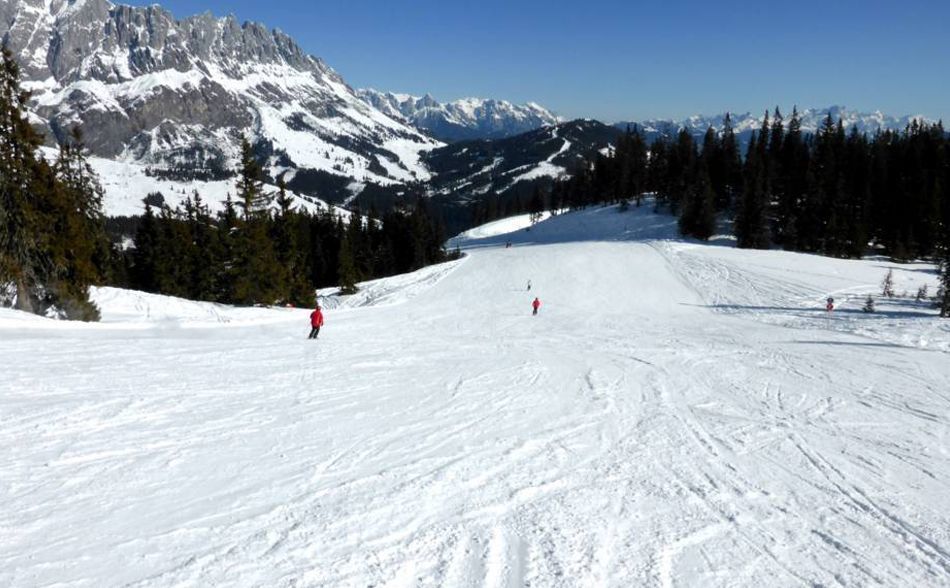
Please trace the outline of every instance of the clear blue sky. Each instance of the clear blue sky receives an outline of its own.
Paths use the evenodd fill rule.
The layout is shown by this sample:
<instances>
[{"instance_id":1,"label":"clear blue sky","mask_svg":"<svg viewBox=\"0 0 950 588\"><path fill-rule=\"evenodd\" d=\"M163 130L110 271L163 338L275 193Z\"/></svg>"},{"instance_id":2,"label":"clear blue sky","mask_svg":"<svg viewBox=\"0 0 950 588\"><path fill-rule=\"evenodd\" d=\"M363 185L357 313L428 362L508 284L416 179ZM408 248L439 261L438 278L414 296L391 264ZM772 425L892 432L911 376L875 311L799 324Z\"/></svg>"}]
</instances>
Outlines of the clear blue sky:
<instances>
[{"instance_id":1,"label":"clear blue sky","mask_svg":"<svg viewBox=\"0 0 950 588\"><path fill-rule=\"evenodd\" d=\"M208 10L219 16L232 13L242 20L256 20L289 33L309 52L324 59L353 86L421 94L429 92L442 101L468 96L503 98L518 102L536 101L568 117L594 116L607 122L705 113L758 111L772 105L817 107L839 104L862 110L880 109L891 114L922 114L950 121L950 0L801 0L794 2L719 0L590 0L583 2L556 0L311 0L165 0L161 3L179 18Z\"/></svg>"}]
</instances>

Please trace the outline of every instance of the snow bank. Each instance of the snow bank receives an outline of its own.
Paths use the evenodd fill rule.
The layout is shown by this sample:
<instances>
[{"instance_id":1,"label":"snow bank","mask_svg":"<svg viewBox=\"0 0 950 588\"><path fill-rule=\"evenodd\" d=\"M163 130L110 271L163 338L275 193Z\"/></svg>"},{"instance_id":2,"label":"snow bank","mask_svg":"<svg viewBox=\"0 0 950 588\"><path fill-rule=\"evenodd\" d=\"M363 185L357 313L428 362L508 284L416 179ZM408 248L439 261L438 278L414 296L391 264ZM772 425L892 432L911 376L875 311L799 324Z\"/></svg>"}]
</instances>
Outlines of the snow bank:
<instances>
[{"instance_id":1,"label":"snow bank","mask_svg":"<svg viewBox=\"0 0 950 588\"><path fill-rule=\"evenodd\" d=\"M263 324L293 320L302 320L302 309L267 307L246 308L205 302L199 302L173 297L113 288L92 288L91 299L100 309L103 324L132 325L176 324L182 326L196 326L220 324Z\"/></svg>"}]
</instances>

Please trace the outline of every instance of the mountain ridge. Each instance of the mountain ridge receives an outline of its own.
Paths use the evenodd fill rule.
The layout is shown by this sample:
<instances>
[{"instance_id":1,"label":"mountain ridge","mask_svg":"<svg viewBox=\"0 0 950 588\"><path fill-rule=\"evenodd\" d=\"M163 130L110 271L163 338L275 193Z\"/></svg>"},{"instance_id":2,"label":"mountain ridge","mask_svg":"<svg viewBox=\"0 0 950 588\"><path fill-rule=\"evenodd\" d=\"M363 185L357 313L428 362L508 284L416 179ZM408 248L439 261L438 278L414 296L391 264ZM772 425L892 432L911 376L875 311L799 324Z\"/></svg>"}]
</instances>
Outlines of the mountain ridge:
<instances>
[{"instance_id":1,"label":"mountain ridge","mask_svg":"<svg viewBox=\"0 0 950 588\"><path fill-rule=\"evenodd\" d=\"M921 115L892 116L879 110L872 112L863 112L838 105L822 108L807 108L798 112L803 133L816 133L828 115L837 123L839 118L846 129L856 127L862 133L873 133L880 130L902 131L915 120L930 123L937 122ZM637 126L649 141L661 137L672 138L682 129L687 129L694 137L699 138L711 127L718 132L722 132L727 112L714 115L694 115L681 119L647 119L639 121L622 121L613 124L620 129ZM732 126L742 146L747 145L752 133L760 130L765 114L755 115L750 112L740 114L729 113ZM782 115L786 127L791 117L791 112ZM769 110L768 115L771 121L774 117L774 110Z\"/></svg>"},{"instance_id":2,"label":"mountain ridge","mask_svg":"<svg viewBox=\"0 0 950 588\"><path fill-rule=\"evenodd\" d=\"M230 174L241 135L249 134L272 176L286 175L291 182L300 170L354 182L395 185L428 180L429 174L419 162L420 154L442 145L427 135L366 105L334 70L318 58L308 55L286 34L253 22L239 23L235 16L215 17L208 12L180 20L159 5L132 7L101 0L3 0L0 4L0 35L20 59L25 87L34 93L31 109L35 119L43 121L51 144L77 126L84 130L86 143L92 155L162 172L222 176Z\"/></svg>"},{"instance_id":3,"label":"mountain ridge","mask_svg":"<svg viewBox=\"0 0 950 588\"><path fill-rule=\"evenodd\" d=\"M517 105L506 100L470 97L442 103L429 94L422 96L380 91L373 89L361 89L356 92L362 99L387 115L405 120L416 127L430 132L435 138L448 143L476 139L504 139L565 121L546 108L534 102Z\"/></svg>"}]
</instances>

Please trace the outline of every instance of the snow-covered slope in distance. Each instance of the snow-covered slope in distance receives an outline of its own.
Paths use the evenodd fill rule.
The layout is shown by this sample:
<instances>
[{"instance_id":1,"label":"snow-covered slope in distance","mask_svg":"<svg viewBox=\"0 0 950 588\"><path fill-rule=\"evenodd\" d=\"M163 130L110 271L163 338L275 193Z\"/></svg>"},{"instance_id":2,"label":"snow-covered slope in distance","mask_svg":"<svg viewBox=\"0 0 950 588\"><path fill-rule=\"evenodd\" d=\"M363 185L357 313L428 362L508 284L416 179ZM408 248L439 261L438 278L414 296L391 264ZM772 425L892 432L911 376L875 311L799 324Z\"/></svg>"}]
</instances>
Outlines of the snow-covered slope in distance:
<instances>
[{"instance_id":1,"label":"snow-covered slope in distance","mask_svg":"<svg viewBox=\"0 0 950 588\"><path fill-rule=\"evenodd\" d=\"M49 140L64 138L75 125L83 129L85 142L95 156L176 176L221 177L233 170L241 134L247 133L274 173L302 171L361 184L393 185L429 179L428 170L419 162L420 154L440 144L419 131L368 106L324 61L306 54L289 36L253 23L239 24L235 17L215 18L209 13L179 20L159 6L130 7L99 0L1 0L0 5L0 34L22 64L26 87L34 91L33 115L46 123Z\"/></svg>"},{"instance_id":2,"label":"snow-covered slope in distance","mask_svg":"<svg viewBox=\"0 0 950 588\"><path fill-rule=\"evenodd\" d=\"M529 189L537 180L546 182L563 177L615 142L621 131L593 120L579 119L540 129L505 139L470 141L451 144L426 154L424 161L433 171L434 177L430 184L432 193L445 200L466 202L476 200L488 193L503 194L515 189Z\"/></svg>"},{"instance_id":3,"label":"snow-covered slope in distance","mask_svg":"<svg viewBox=\"0 0 950 588\"><path fill-rule=\"evenodd\" d=\"M950 408L950 327L909 298L883 302L877 315L858 312L855 299L875 288L886 269L895 269L899 292L935 281L928 267L830 259L776 251L756 252L674 239L675 220L643 208L622 214L612 207L565 214L518 232L468 240L463 261L367 286L383 295L330 308L320 341L307 341L307 310L196 308L189 303L114 291L97 293L108 323L76 326L0 311L1 402L0 585L456 586L565 586L946 585L950 580L950 513L947 509ZM844 304L831 316L821 309L829 292ZM529 315L535 294L545 302L539 317Z\"/></svg>"},{"instance_id":4,"label":"snow-covered slope in distance","mask_svg":"<svg viewBox=\"0 0 950 588\"><path fill-rule=\"evenodd\" d=\"M506 138L563 122L559 117L539 104L531 102L521 105L516 105L504 100L476 98L467 98L441 103L428 94L422 97L365 89L358 92L362 99L379 110L397 119L404 119L418 128L423 129L439 140L450 142L465 140Z\"/></svg>"}]
</instances>

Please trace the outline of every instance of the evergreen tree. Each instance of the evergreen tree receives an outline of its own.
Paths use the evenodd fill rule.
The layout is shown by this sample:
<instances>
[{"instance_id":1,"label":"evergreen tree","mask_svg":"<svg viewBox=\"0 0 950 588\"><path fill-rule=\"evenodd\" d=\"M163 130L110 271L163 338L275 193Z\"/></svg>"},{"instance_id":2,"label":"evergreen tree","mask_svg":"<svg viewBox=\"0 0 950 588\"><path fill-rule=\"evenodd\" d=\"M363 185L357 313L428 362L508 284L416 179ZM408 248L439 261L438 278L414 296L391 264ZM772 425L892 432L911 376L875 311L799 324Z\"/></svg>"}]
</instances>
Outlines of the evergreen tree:
<instances>
[{"instance_id":1,"label":"evergreen tree","mask_svg":"<svg viewBox=\"0 0 950 588\"><path fill-rule=\"evenodd\" d=\"M286 286L285 299L294 305L300 307L309 307L316 303L315 289L311 286L306 269L306 261L304 253L301 248L298 230L300 223L299 216L292 209L292 199L287 195L285 181L281 177L278 181L278 194L276 200L278 210L274 225L274 234L277 252L278 264L285 274L283 279Z\"/></svg>"},{"instance_id":2,"label":"evergreen tree","mask_svg":"<svg viewBox=\"0 0 950 588\"><path fill-rule=\"evenodd\" d=\"M357 283L359 279L351 243L348 234L342 241L339 256L339 285L341 293L347 295L358 293Z\"/></svg>"},{"instance_id":3,"label":"evergreen tree","mask_svg":"<svg viewBox=\"0 0 950 588\"><path fill-rule=\"evenodd\" d=\"M0 284L12 283L16 291L17 309L45 314L54 310L69 319L96 320L99 312L88 299L88 287L101 279L109 254L102 226L101 188L83 156L80 142L64 145L56 170L36 153L43 140L29 123L25 109L31 95L20 88L20 71L10 51L4 46L0 68Z\"/></svg>"},{"instance_id":4,"label":"evergreen tree","mask_svg":"<svg viewBox=\"0 0 950 588\"><path fill-rule=\"evenodd\" d=\"M263 190L264 176L262 167L255 157L247 139L242 137L240 166L238 172L237 194L243 215L237 226L235 248L233 292L232 302L243 305L280 303L287 300L287 288L284 282L284 272L279 263L273 241L269 234L271 219L269 208L270 197Z\"/></svg>"},{"instance_id":5,"label":"evergreen tree","mask_svg":"<svg viewBox=\"0 0 950 588\"><path fill-rule=\"evenodd\" d=\"M697 181L688 188L689 192L685 200L679 222L680 233L686 236L690 236L705 241L712 237L715 232L715 199L709 178L704 166L700 166L699 176Z\"/></svg>"},{"instance_id":6,"label":"evergreen tree","mask_svg":"<svg viewBox=\"0 0 950 588\"><path fill-rule=\"evenodd\" d=\"M156 278L157 274L158 258L160 256L158 226L152 207L145 201L145 213L133 239L134 243L132 273L132 286L137 289L153 293L160 292Z\"/></svg>"},{"instance_id":7,"label":"evergreen tree","mask_svg":"<svg viewBox=\"0 0 950 588\"><path fill-rule=\"evenodd\" d=\"M717 194L717 209L722 211L731 209L739 198L743 187L743 173L739 146L732 125L731 116L728 112L725 117L721 143L720 160L722 185Z\"/></svg>"},{"instance_id":8,"label":"evergreen tree","mask_svg":"<svg viewBox=\"0 0 950 588\"><path fill-rule=\"evenodd\" d=\"M36 188L45 196L49 196L51 186L42 179L51 180L51 172L34 154L43 141L26 119L26 108L30 95L20 89L20 70L9 49L4 45L2 52L2 67L0 71L0 283L12 282L16 288L17 308L30 312L37 311L42 280L53 263L45 247L44 218L36 206Z\"/></svg>"},{"instance_id":9,"label":"evergreen tree","mask_svg":"<svg viewBox=\"0 0 950 588\"><path fill-rule=\"evenodd\" d=\"M766 179L767 171L763 158L767 155L761 147L761 140L753 133L750 143L745 168L745 176L746 182L735 221L734 228L739 248L767 249L769 245L768 215L768 203L766 189Z\"/></svg>"},{"instance_id":10,"label":"evergreen tree","mask_svg":"<svg viewBox=\"0 0 950 588\"><path fill-rule=\"evenodd\" d=\"M882 296L889 298L893 298L895 295L894 289L893 270L889 270L884 279L882 283Z\"/></svg>"},{"instance_id":11,"label":"evergreen tree","mask_svg":"<svg viewBox=\"0 0 950 588\"><path fill-rule=\"evenodd\" d=\"M946 318L950 317L950 255L946 255L940 266L940 285L937 296L937 305L939 309L941 317Z\"/></svg>"},{"instance_id":12,"label":"evergreen tree","mask_svg":"<svg viewBox=\"0 0 950 588\"><path fill-rule=\"evenodd\" d=\"M225 274L221 268L223 252L219 237L219 232L209 209L196 190L192 199L187 199L185 204L189 241L187 262L189 274L188 297L195 300L220 301L221 283Z\"/></svg>"},{"instance_id":13,"label":"evergreen tree","mask_svg":"<svg viewBox=\"0 0 950 588\"><path fill-rule=\"evenodd\" d=\"M62 144L54 172L60 188L53 191L58 197L54 205L57 209L53 217L55 221L49 241L52 256L61 270L53 281L48 285L58 307L62 309L68 318L90 321L99 319L98 309L88 300L88 288L102 280L109 257L108 239L105 232L102 208L103 190L94 171L85 158L81 132L77 129L73 129L70 140Z\"/></svg>"},{"instance_id":14,"label":"evergreen tree","mask_svg":"<svg viewBox=\"0 0 950 588\"><path fill-rule=\"evenodd\" d=\"M801 122L796 106L793 110L782 144L778 172L775 177L776 186L776 216L773 236L775 241L788 250L801 248L798 231L799 225L800 207L804 199L807 187L808 150L805 144L801 130Z\"/></svg>"},{"instance_id":15,"label":"evergreen tree","mask_svg":"<svg viewBox=\"0 0 950 588\"><path fill-rule=\"evenodd\" d=\"M864 307L862 308L863 312L868 313L875 313L875 302L872 295L868 295L867 299L866 299Z\"/></svg>"},{"instance_id":16,"label":"evergreen tree","mask_svg":"<svg viewBox=\"0 0 950 588\"><path fill-rule=\"evenodd\" d=\"M539 185L535 185L529 205L530 223L535 224L541 221L545 208L544 196Z\"/></svg>"}]
</instances>

